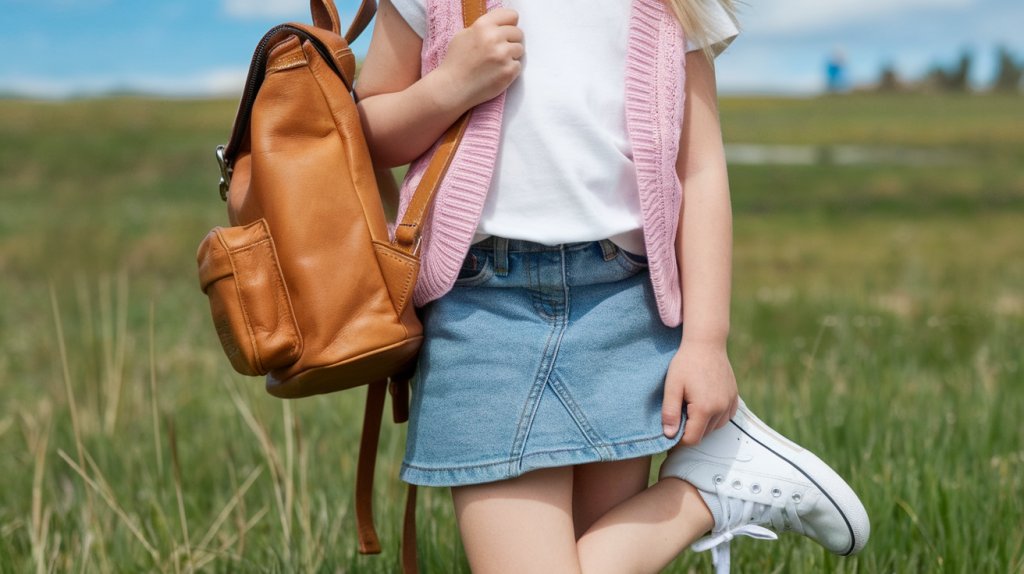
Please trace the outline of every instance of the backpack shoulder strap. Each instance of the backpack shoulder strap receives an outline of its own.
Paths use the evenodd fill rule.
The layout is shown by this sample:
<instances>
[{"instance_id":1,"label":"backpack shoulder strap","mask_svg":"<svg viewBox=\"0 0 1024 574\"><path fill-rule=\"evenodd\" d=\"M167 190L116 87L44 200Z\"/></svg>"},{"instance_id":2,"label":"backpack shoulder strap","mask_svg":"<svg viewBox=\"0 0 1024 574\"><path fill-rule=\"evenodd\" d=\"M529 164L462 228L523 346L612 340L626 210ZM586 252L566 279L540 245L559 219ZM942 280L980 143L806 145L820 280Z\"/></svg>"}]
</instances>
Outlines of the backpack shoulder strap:
<instances>
[{"instance_id":1,"label":"backpack shoulder strap","mask_svg":"<svg viewBox=\"0 0 1024 574\"><path fill-rule=\"evenodd\" d=\"M381 548L373 521L372 500L374 470L384 404L388 388L388 380L369 384L356 476L356 517L361 553L379 553ZM435 153L396 232L396 243L411 254L417 253L423 219L467 127L472 110L469 110L447 131L439 148ZM401 557L404 574L418 573L415 515L416 507L416 485L409 485L403 519ZM396 376L391 382L391 388L395 422L404 422L408 415L408 379L400 380ZM486 0L462 0L464 23L467 27L487 11ZM362 28L357 27L360 17L358 13L350 31L357 28L356 36ZM333 5L332 0L312 0L314 7L320 2ZM364 0L360 13L366 5L375 0ZM316 8L314 8L314 20L316 23Z\"/></svg>"},{"instance_id":2,"label":"backpack shoulder strap","mask_svg":"<svg viewBox=\"0 0 1024 574\"><path fill-rule=\"evenodd\" d=\"M448 129L417 187L401 221L396 227L396 235L395 242L399 248L411 255L417 256L424 218L443 179L465 132L473 112L472 108L465 113ZM487 11L486 0L462 0L464 25L468 27Z\"/></svg>"},{"instance_id":3,"label":"backpack shoulder strap","mask_svg":"<svg viewBox=\"0 0 1024 574\"><path fill-rule=\"evenodd\" d=\"M334 0L311 0L311 10L314 26L332 32L336 35L341 35L341 22ZM344 36L348 44L354 42L365 29L375 15L377 8L376 0L362 0L354 18Z\"/></svg>"}]
</instances>

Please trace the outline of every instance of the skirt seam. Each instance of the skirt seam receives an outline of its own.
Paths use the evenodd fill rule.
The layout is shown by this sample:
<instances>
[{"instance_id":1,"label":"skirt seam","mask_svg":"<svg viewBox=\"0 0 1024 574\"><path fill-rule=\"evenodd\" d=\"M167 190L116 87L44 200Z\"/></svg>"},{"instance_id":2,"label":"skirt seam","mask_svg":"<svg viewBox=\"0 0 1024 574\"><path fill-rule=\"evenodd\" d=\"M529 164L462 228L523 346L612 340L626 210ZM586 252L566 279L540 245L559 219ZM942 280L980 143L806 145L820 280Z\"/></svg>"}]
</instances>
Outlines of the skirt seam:
<instances>
[{"instance_id":1,"label":"skirt seam","mask_svg":"<svg viewBox=\"0 0 1024 574\"><path fill-rule=\"evenodd\" d=\"M548 369L548 374L544 374L545 359L558 330L558 325L554 324L550 329L534 379L531 390L524 405L517 428L509 458L507 462L510 473L515 471L515 462L521 460L532 426L550 371Z\"/></svg>"}]
</instances>

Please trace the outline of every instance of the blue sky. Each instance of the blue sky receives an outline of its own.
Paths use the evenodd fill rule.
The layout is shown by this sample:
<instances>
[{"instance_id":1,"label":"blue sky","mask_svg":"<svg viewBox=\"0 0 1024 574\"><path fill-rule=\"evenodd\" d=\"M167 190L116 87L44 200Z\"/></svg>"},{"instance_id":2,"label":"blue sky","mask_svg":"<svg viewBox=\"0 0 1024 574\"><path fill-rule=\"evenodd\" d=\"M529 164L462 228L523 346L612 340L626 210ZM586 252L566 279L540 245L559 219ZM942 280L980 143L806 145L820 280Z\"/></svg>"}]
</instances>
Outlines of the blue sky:
<instances>
[{"instance_id":1,"label":"blue sky","mask_svg":"<svg viewBox=\"0 0 1024 574\"><path fill-rule=\"evenodd\" d=\"M46 97L98 94L117 89L168 95L201 95L238 93L255 43L270 26L285 21L310 19L307 0L0 0L0 18L5 32L0 38L0 48L7 57L0 62L0 92ZM1004 44L1024 61L1024 0L746 0L740 16L745 31L718 60L719 84L723 92L750 92L812 93L822 88L825 59L837 47L846 54L850 78L857 83L874 80L881 65L890 61L904 76L918 76L935 63L952 64L964 49L975 54L974 81L986 83L994 71L994 48ZM345 22L350 21L358 0L336 0ZM369 32L353 47L357 53L365 53Z\"/></svg>"}]
</instances>

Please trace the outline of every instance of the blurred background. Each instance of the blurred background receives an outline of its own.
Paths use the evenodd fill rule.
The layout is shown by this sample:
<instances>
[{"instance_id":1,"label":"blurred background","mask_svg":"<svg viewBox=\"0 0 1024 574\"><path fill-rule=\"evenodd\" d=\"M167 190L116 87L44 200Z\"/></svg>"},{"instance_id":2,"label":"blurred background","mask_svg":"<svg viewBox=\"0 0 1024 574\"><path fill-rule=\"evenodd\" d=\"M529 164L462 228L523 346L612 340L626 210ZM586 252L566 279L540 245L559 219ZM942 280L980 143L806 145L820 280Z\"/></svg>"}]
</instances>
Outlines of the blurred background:
<instances>
[{"instance_id":1,"label":"blurred background","mask_svg":"<svg viewBox=\"0 0 1024 574\"><path fill-rule=\"evenodd\" d=\"M146 3L123 0L3 0L0 4L8 30L0 44L7 53L18 55L0 63L0 93L47 98L118 93L187 96L235 95L245 75L253 44L269 27L282 21L308 19L308 5L302 0L154 0ZM719 83L723 93L813 95L829 87L826 68L830 60L842 68L838 90L877 85L888 70L902 83L915 84L940 71L958 75L962 58L967 57L961 88L983 89L992 86L1004 67L1018 65L1024 56L1024 4L1014 0L776 0L772 2L749 2L741 6L744 32L718 61ZM354 0L341 0L337 3L343 20L350 21L359 3ZM352 46L359 57L365 53L369 34Z\"/></svg>"},{"instance_id":2,"label":"blurred background","mask_svg":"<svg viewBox=\"0 0 1024 574\"><path fill-rule=\"evenodd\" d=\"M898 85L933 87L944 84L933 76L942 72L954 76L958 89L986 89L995 84L1003 69L1019 65L1024 56L1024 4L1016 0L776 0L764 2L754 0L741 5L744 32L718 60L719 87L725 94L760 94L815 95L829 88L828 62L836 63L841 69L835 89L869 88L890 81L883 78L890 71ZM0 94L45 98L122 93L174 96L235 95L244 79L253 46L270 26L283 21L308 19L308 4L302 0L154 0L142 3L123 0L1 0L0 5L7 31L0 43L5 52L16 56L0 62ZM355 0L338 0L342 21L350 21L359 3ZM369 33L352 46L358 57L365 54ZM1014 84L1002 75L1005 89ZM967 66L961 73L962 58L967 57Z\"/></svg>"},{"instance_id":3,"label":"blurred background","mask_svg":"<svg viewBox=\"0 0 1024 574\"><path fill-rule=\"evenodd\" d=\"M211 227L227 224L213 148L226 141L253 48L266 29L285 20L309 21L308 4L300 0L0 0L4 59L0 63L0 477L0 572L396 572L403 487L397 479L405 428L385 422L374 500L384 555L357 555L351 492L364 395L361 390L291 402L269 398L259 380L234 375L221 352L195 273L195 249ZM872 540L858 557L836 558L801 537L734 543L733 572L1024 572L1024 93L1024 4L1018 0L751 0L740 8L744 32L717 61L721 113L735 217L734 286L730 354L744 399L761 418L835 467L862 497L872 519ZM468 572L446 490L426 489L420 498L420 560L424 572ZM668 572L711 572L709 556L684 552ZM343 22L352 18L357 2L342 0ZM353 48L364 55L369 32Z\"/></svg>"}]
</instances>

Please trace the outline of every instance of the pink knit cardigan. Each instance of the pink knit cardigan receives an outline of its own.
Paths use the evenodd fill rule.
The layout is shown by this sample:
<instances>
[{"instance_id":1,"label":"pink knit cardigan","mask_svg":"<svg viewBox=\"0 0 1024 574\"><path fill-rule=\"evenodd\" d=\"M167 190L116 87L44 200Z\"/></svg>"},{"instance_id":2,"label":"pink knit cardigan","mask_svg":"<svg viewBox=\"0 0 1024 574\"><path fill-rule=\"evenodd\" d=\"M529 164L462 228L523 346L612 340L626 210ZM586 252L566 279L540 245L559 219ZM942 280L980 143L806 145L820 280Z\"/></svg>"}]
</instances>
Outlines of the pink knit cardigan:
<instances>
[{"instance_id":1,"label":"pink knit cardigan","mask_svg":"<svg viewBox=\"0 0 1024 574\"><path fill-rule=\"evenodd\" d=\"M632 0L626 63L625 99L627 126L636 165L645 240L652 284L662 322L673 328L682 322L681 287L675 251L675 241L682 196L682 191L675 168L683 114L685 49L682 31L673 13L659 0ZM505 93L475 108L462 141L438 192L426 221L421 246L421 266L413 298L415 306L422 306L451 290L474 235L490 183L498 148ZM441 63L452 37L462 26L462 0L427 0L428 23L422 51L422 75L426 75ZM438 144L413 163L401 187L400 220ZM501 6L501 0L488 0L488 10Z\"/></svg>"}]
</instances>

